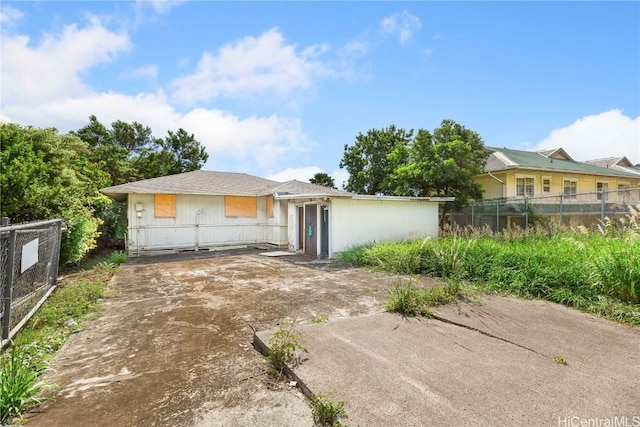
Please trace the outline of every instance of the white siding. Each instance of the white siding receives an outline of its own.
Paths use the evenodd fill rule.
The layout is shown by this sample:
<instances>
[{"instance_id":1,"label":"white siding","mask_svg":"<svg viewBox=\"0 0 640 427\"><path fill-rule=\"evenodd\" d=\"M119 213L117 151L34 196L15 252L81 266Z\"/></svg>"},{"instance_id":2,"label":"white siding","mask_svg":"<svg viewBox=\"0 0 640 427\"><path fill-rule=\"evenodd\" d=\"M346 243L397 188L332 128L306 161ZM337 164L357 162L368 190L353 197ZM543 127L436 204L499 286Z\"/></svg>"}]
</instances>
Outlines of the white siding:
<instances>
[{"instance_id":1,"label":"white siding","mask_svg":"<svg viewBox=\"0 0 640 427\"><path fill-rule=\"evenodd\" d=\"M129 194L128 209L128 248L132 253L138 249L143 250L189 248L236 244L246 244L262 242L281 244L287 244L286 214L283 219L279 200L274 203L274 218L266 218L266 197L259 197L257 201L257 218L245 218L225 217L224 204L224 196L186 195L176 194L176 218L156 218L154 212L154 194ZM136 214L136 203L142 203L143 210L140 219Z\"/></svg>"},{"instance_id":2,"label":"white siding","mask_svg":"<svg viewBox=\"0 0 640 427\"><path fill-rule=\"evenodd\" d=\"M378 241L403 240L429 236L438 237L438 203L426 201L411 201L365 200L334 198L331 202L330 232L330 245L332 256L353 246Z\"/></svg>"}]
</instances>

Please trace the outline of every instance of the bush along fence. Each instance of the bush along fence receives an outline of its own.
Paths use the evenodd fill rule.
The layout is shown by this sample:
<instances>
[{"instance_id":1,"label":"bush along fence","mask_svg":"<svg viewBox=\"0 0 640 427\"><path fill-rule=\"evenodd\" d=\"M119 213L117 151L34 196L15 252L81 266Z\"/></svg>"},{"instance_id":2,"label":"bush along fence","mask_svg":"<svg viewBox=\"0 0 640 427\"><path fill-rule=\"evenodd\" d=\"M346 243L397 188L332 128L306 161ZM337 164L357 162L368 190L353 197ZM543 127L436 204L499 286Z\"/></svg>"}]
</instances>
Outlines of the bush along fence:
<instances>
[{"instance_id":1,"label":"bush along fence","mask_svg":"<svg viewBox=\"0 0 640 427\"><path fill-rule=\"evenodd\" d=\"M629 213L630 209L640 204L640 188L622 188L615 190L600 191L533 197L506 198L475 201L462 209L444 212L445 222L454 225L463 227L470 226L478 228L488 228L496 232L513 227L527 228L533 226L562 226L575 227L579 226L592 227L604 222L606 218L614 220L623 218Z\"/></svg>"},{"instance_id":2,"label":"bush along fence","mask_svg":"<svg viewBox=\"0 0 640 427\"><path fill-rule=\"evenodd\" d=\"M0 305L1 337L1 349L5 348L18 331L24 325L51 293L55 289L58 271L60 253L61 235L63 222L59 219L14 225L7 225L3 218L3 223L0 227L0 293L2 297Z\"/></svg>"}]
</instances>

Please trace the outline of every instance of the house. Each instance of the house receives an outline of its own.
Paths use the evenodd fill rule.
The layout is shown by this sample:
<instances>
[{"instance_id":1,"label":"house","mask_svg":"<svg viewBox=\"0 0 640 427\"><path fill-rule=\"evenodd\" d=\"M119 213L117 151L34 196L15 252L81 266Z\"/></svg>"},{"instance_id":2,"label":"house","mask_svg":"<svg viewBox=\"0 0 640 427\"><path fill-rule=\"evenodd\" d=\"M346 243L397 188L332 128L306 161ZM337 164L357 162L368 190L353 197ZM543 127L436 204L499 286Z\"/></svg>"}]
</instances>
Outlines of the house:
<instances>
[{"instance_id":1,"label":"house","mask_svg":"<svg viewBox=\"0 0 640 427\"><path fill-rule=\"evenodd\" d=\"M332 257L354 245L383 240L397 240L438 235L438 204L453 198L427 198L360 195L294 180L282 183L242 173L203 171L185 173L134 182L101 189L103 193L119 201L127 201L128 233L126 243L128 252L133 255L152 250L197 250L219 246L242 245L262 243L274 245L320 257Z\"/></svg>"},{"instance_id":2,"label":"house","mask_svg":"<svg viewBox=\"0 0 640 427\"><path fill-rule=\"evenodd\" d=\"M620 170L621 171L631 173L640 176L640 164L634 165L628 158L623 156L624 157L612 157L585 161L584 163L590 164L610 169Z\"/></svg>"},{"instance_id":3,"label":"house","mask_svg":"<svg viewBox=\"0 0 640 427\"><path fill-rule=\"evenodd\" d=\"M484 173L474 178L483 186L485 199L502 198L538 198L548 196L562 196L566 199L576 198L576 194L591 192L597 196L599 192L640 187L640 173L634 173L629 166L631 164L628 160L618 167L604 167L599 164L575 161L563 148L533 152L503 148L488 147L489 156L487 160ZM619 195L611 194L612 198Z\"/></svg>"}]
</instances>

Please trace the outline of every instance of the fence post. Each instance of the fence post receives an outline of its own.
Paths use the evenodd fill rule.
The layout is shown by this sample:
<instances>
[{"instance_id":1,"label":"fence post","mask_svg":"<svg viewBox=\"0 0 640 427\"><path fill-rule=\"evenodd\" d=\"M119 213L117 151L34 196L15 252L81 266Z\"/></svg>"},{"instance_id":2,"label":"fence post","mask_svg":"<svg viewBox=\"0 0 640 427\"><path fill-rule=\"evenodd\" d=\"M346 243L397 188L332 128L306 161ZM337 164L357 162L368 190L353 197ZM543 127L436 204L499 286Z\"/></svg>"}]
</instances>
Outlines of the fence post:
<instances>
[{"instance_id":1,"label":"fence post","mask_svg":"<svg viewBox=\"0 0 640 427\"><path fill-rule=\"evenodd\" d=\"M471 205L471 226L474 227L475 227L474 218L474 210L475 202L472 202Z\"/></svg>"},{"instance_id":2,"label":"fence post","mask_svg":"<svg viewBox=\"0 0 640 427\"><path fill-rule=\"evenodd\" d=\"M563 222L563 204L564 196L562 193L560 197L559 216L559 226L562 226Z\"/></svg>"},{"instance_id":3,"label":"fence post","mask_svg":"<svg viewBox=\"0 0 640 427\"><path fill-rule=\"evenodd\" d=\"M498 233L499 231L499 202L500 201L496 200L496 227L495 232Z\"/></svg>"},{"instance_id":4,"label":"fence post","mask_svg":"<svg viewBox=\"0 0 640 427\"><path fill-rule=\"evenodd\" d=\"M4 309L2 323L2 340L8 339L10 331L11 308L13 284L14 279L15 263L16 230L11 230L9 237L8 260L6 279L5 285L3 291Z\"/></svg>"},{"instance_id":5,"label":"fence post","mask_svg":"<svg viewBox=\"0 0 640 427\"><path fill-rule=\"evenodd\" d=\"M529 204L528 197L525 197L524 201L525 217L525 229L529 227Z\"/></svg>"},{"instance_id":6,"label":"fence post","mask_svg":"<svg viewBox=\"0 0 640 427\"><path fill-rule=\"evenodd\" d=\"M600 193L601 197L601 206L600 219L602 223L604 223L605 217L605 200L608 194L609 193L601 189Z\"/></svg>"}]
</instances>

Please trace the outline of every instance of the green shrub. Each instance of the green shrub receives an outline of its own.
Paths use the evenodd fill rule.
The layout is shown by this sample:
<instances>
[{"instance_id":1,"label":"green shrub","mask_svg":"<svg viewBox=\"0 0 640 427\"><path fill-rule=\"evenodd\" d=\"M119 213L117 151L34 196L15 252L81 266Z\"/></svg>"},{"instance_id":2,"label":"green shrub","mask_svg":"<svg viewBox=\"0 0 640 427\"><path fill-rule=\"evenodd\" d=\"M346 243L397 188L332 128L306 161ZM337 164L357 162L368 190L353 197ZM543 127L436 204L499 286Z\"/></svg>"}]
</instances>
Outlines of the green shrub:
<instances>
[{"instance_id":1,"label":"green shrub","mask_svg":"<svg viewBox=\"0 0 640 427\"><path fill-rule=\"evenodd\" d=\"M60 254L60 264L78 263L90 250L96 248L97 244L96 240L99 235L98 230L99 221L95 218L87 216L73 218L66 221L67 231L62 233L62 238Z\"/></svg>"}]
</instances>

